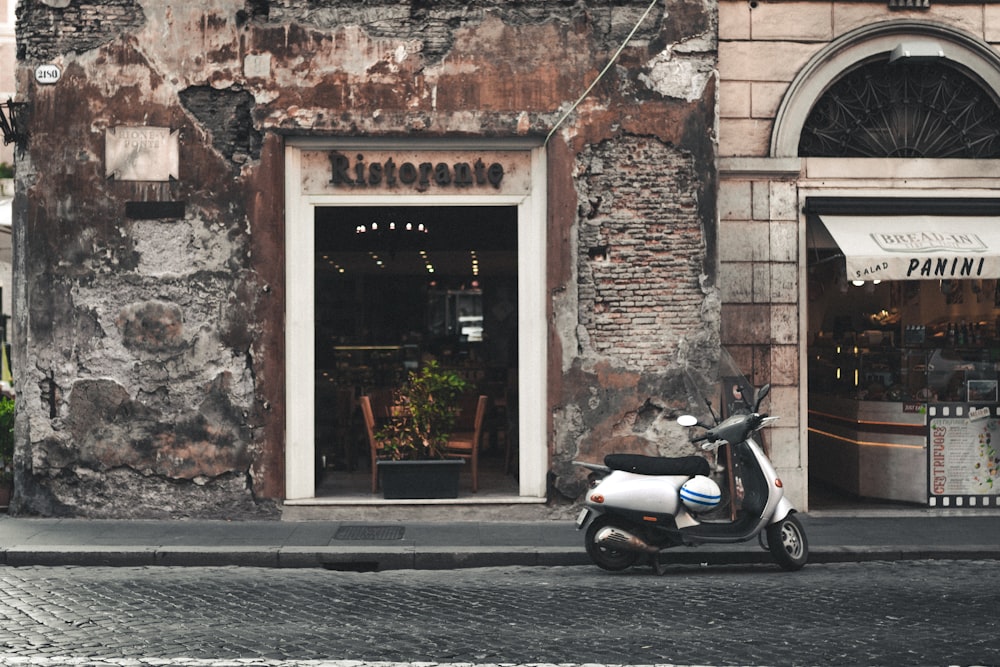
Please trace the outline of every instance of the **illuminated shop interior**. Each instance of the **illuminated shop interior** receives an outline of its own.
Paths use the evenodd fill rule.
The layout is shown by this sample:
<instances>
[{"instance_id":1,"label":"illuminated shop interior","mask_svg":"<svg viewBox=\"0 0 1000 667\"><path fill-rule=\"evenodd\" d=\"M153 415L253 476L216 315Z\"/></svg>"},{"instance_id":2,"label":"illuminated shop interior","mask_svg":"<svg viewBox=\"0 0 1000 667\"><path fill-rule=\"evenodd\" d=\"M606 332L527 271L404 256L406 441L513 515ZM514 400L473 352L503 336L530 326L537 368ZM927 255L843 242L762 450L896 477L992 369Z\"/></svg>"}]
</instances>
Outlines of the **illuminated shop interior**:
<instances>
[{"instance_id":1,"label":"illuminated shop interior","mask_svg":"<svg viewBox=\"0 0 1000 667\"><path fill-rule=\"evenodd\" d=\"M318 207L315 220L316 275L315 314L317 496L365 493L369 470L369 447L358 408L358 397L370 396L376 414L385 416L394 391L402 386L409 372L432 360L464 377L470 396L489 395L488 429L481 448L479 494L517 493L515 444L517 356L517 209L509 206L416 206L408 207Z\"/></svg>"}]
</instances>

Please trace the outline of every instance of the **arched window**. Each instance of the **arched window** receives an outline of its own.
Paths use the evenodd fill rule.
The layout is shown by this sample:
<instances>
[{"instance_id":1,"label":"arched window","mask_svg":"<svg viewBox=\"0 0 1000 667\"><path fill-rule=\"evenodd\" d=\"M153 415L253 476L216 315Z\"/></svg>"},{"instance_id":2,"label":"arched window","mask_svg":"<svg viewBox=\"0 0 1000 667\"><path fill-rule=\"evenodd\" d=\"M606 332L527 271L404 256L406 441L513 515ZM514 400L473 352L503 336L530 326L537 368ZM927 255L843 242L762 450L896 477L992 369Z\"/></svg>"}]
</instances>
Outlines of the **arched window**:
<instances>
[{"instance_id":1,"label":"arched window","mask_svg":"<svg viewBox=\"0 0 1000 667\"><path fill-rule=\"evenodd\" d=\"M821 96L809 113L800 136L798 155L802 157L855 157L1000 158L1000 108L991 94L975 80L957 68L941 62L887 62L881 59L863 65L842 76Z\"/></svg>"}]
</instances>

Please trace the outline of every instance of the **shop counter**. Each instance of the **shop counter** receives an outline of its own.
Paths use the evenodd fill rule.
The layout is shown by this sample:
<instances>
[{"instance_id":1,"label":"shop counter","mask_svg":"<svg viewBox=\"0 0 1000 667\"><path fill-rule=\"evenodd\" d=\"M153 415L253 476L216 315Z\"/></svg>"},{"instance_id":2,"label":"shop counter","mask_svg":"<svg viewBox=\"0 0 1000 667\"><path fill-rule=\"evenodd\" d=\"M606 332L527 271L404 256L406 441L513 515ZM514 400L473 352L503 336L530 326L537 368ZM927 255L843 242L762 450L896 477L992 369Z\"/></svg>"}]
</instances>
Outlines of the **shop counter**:
<instances>
[{"instance_id":1,"label":"shop counter","mask_svg":"<svg viewBox=\"0 0 1000 667\"><path fill-rule=\"evenodd\" d=\"M863 498L925 503L927 499L927 405L919 402L865 401L812 393L809 397L808 429L809 433L809 474L830 486Z\"/></svg>"}]
</instances>

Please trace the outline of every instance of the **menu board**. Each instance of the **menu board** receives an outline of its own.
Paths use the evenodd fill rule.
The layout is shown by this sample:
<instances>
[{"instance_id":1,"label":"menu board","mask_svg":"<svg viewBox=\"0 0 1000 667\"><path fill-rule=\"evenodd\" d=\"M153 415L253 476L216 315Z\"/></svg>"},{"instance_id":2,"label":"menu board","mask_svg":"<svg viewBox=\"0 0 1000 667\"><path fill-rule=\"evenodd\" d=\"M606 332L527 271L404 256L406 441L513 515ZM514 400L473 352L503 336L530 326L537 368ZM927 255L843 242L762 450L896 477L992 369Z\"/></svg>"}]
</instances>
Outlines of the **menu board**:
<instances>
[{"instance_id":1,"label":"menu board","mask_svg":"<svg viewBox=\"0 0 1000 667\"><path fill-rule=\"evenodd\" d=\"M982 406L948 403L928 406L929 425L928 432L928 487L930 504L952 506L987 506L1000 504L1000 419L997 413L997 406Z\"/></svg>"}]
</instances>

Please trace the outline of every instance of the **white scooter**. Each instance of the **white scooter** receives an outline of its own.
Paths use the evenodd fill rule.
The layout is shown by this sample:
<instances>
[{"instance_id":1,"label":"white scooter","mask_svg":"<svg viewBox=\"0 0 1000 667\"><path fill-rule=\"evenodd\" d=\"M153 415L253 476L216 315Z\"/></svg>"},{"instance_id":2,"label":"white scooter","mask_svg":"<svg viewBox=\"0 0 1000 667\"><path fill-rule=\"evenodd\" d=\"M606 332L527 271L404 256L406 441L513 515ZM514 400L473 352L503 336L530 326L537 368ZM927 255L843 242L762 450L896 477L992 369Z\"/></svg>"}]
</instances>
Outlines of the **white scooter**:
<instances>
[{"instance_id":1,"label":"white scooter","mask_svg":"<svg viewBox=\"0 0 1000 667\"><path fill-rule=\"evenodd\" d=\"M657 573L661 573L659 551L676 546L694 546L706 543L738 543L758 538L763 548L766 533L767 548L779 566L790 571L801 569L808 561L808 540L789 500L784 497L781 480L753 435L775 419L757 411L771 388L767 384L757 392L752 406L742 398L749 385L738 373L721 380L736 399L729 407L732 412L743 411L720 421L709 401L704 401L716 426L705 425L692 415L684 415L676 421L683 427L702 427L706 431L690 441L703 442L702 449L708 451L723 447L728 499L724 502L718 485L710 478L711 466L703 456L671 458L623 454L607 455L604 465L573 461L591 470L589 491L577 521L577 528L585 531L585 547L592 561L604 570L617 571L631 567L645 554ZM735 368L725 350L723 356Z\"/></svg>"}]
</instances>

